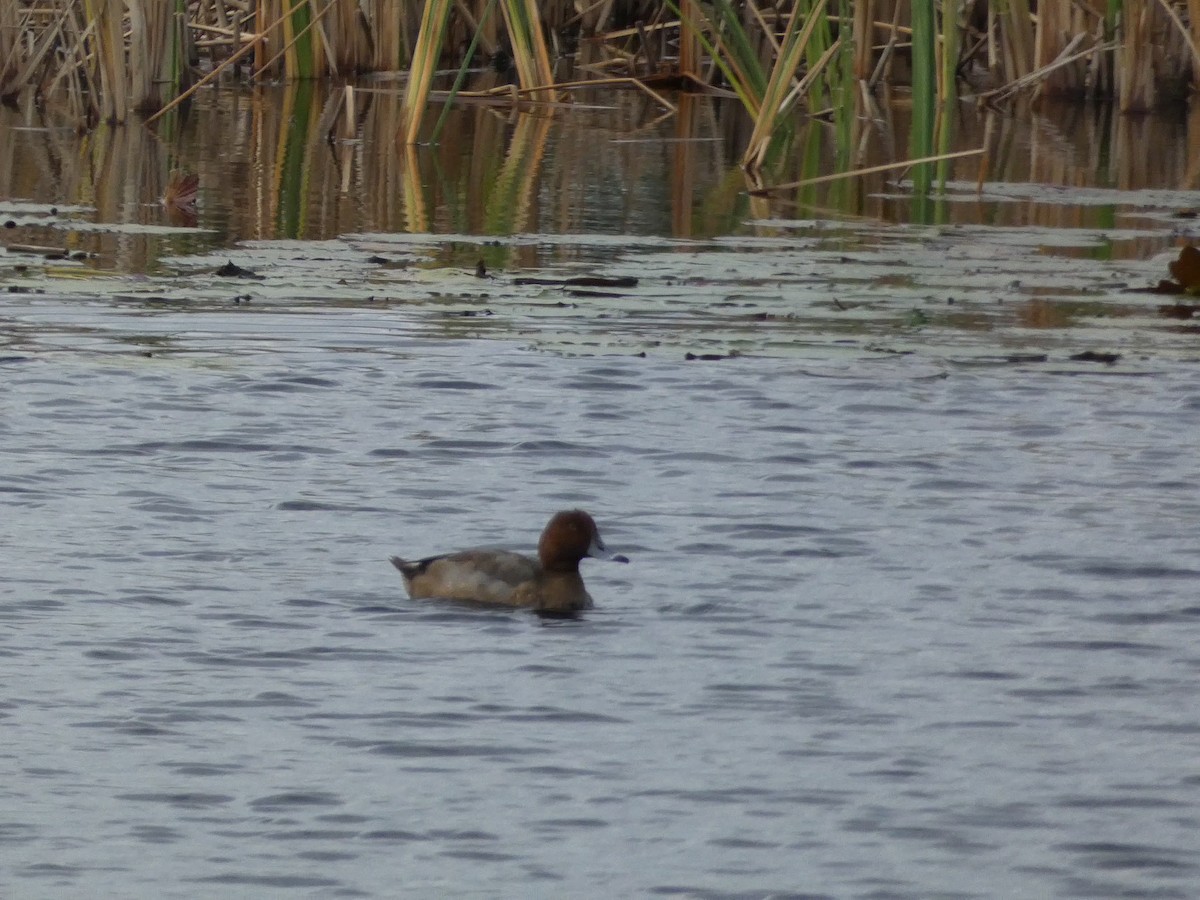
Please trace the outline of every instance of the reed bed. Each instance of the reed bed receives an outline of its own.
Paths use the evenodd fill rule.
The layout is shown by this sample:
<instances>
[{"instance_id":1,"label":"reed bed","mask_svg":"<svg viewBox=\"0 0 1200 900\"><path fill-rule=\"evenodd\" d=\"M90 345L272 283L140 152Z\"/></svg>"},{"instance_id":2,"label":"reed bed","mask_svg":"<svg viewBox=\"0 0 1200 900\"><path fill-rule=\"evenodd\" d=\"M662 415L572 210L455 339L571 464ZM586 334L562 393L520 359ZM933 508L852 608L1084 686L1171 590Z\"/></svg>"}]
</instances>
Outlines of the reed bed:
<instances>
[{"instance_id":1,"label":"reed bed","mask_svg":"<svg viewBox=\"0 0 1200 900\"><path fill-rule=\"evenodd\" d=\"M403 118L396 137L408 145L428 140L433 129L423 112L455 71L453 98L552 109L585 87L636 88L657 99L666 115L679 112L666 90L737 97L752 123L741 154L748 172L762 168L781 136L794 127L796 110L835 117L852 91L870 94L885 84L910 84L920 125L912 156L929 157L942 143L950 101L966 93L991 106L1026 99L1099 97L1113 100L1121 112L1142 112L1184 97L1200 76L1200 0L778 0L772 5L756 0L250 0L6 0L0 4L0 99L10 102L27 91L64 108L80 128L129 121L137 112L155 117L181 103L197 85L221 78L360 80L370 75L374 91L403 80Z\"/></svg>"},{"instance_id":2,"label":"reed bed","mask_svg":"<svg viewBox=\"0 0 1200 900\"><path fill-rule=\"evenodd\" d=\"M665 232L684 238L743 232L780 234L779 219L818 218L918 221L917 197L895 186L905 173L890 167L911 128L912 105L906 91L881 88L879 102L854 94L844 133L822 119L804 118L785 137L786 151L773 177L794 185L762 197L749 194L738 160L751 126L742 116L728 116L728 104L702 95L682 95L676 115L659 119L645 95L629 92L612 95L609 109L552 117L535 112L513 118L503 108L460 106L449 117L439 147L399 149L391 140L402 121L403 97L398 91L365 96L358 112L359 141L329 144L322 124L343 93L324 84L294 84L204 95L170 142L148 128L101 127L83 135L61 127L29 128L39 114L30 97L0 115L0 198L35 198L61 208L56 226L38 230L29 216L15 215L24 229L5 232L8 242L57 244L97 254L92 266L126 272L153 270L161 257L228 246L239 239L312 238L399 231L505 235L514 232ZM1121 116L1114 110L1048 103L1042 112L1020 117L989 109L964 109L957 122L959 146L988 148L986 190L975 196L980 157L967 155L947 161L955 201L928 207L925 221L1111 230L1129 205L1067 204L1045 185L1196 189L1200 182L1200 110L1186 122L1173 115ZM570 253L533 240L479 247L448 242L441 263L472 269L482 254L490 271L548 265L551 253ZM163 223L182 224L159 200L169 194L172 170L194 172L201 186L201 228L162 234ZM1143 259L1162 249L1162 234L1145 230L1145 236L1087 250ZM865 173L853 179L818 180L848 165ZM74 219L94 224L73 229Z\"/></svg>"}]
</instances>

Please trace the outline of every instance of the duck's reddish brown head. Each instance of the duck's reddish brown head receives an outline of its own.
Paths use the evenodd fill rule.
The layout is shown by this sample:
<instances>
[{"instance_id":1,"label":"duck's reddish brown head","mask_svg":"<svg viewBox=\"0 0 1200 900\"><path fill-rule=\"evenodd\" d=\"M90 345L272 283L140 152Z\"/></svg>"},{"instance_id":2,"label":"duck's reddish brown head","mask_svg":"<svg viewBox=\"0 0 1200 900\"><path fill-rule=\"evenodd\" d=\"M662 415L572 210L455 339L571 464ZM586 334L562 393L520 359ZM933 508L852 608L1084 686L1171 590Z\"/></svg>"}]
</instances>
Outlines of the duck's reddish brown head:
<instances>
[{"instance_id":1,"label":"duck's reddish brown head","mask_svg":"<svg viewBox=\"0 0 1200 900\"><path fill-rule=\"evenodd\" d=\"M539 559L545 571L577 571L580 560L585 557L624 562L629 562L626 558L608 553L603 543L594 520L588 513L581 510L570 510L557 512L547 525L540 538L538 548Z\"/></svg>"}]
</instances>

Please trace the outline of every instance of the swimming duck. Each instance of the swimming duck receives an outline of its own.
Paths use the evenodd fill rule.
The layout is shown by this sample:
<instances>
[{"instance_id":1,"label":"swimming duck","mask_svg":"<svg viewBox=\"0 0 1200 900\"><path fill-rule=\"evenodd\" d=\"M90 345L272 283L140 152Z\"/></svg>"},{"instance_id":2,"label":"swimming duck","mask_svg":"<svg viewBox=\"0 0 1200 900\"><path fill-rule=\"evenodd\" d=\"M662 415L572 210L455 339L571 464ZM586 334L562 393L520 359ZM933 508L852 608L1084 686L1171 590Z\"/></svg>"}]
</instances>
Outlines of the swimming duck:
<instances>
[{"instance_id":1,"label":"swimming duck","mask_svg":"<svg viewBox=\"0 0 1200 900\"><path fill-rule=\"evenodd\" d=\"M525 607L548 612L572 612L591 607L594 603L586 590L578 568L580 560L585 557L628 563L627 558L607 552L592 516L580 509L556 512L539 538L537 559L504 550L476 549L430 557L412 562L393 556L389 560L402 574L410 597L451 599L514 607Z\"/></svg>"}]
</instances>

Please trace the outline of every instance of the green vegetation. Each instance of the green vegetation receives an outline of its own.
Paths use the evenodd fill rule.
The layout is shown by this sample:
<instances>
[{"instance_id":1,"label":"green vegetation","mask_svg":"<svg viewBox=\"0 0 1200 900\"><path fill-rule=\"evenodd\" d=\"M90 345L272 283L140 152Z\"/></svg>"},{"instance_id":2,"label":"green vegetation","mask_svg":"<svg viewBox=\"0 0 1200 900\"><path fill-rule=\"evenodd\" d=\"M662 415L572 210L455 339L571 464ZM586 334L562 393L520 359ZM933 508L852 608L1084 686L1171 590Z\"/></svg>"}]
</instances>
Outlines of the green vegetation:
<instances>
[{"instance_id":1,"label":"green vegetation","mask_svg":"<svg viewBox=\"0 0 1200 900\"><path fill-rule=\"evenodd\" d=\"M11 101L30 90L45 104L61 104L80 128L129 121L136 112L161 113L184 99L196 78L206 82L236 70L249 79L355 78L366 73L407 73L399 141L410 144L430 139L424 116L440 72L465 66L471 53L491 62L467 84L455 84L454 98L488 97L494 102L555 107L581 85L637 86L673 114L677 108L659 92L665 87L737 97L753 122L742 160L747 172L757 173L801 107L813 115L844 108L848 90L875 91L884 83L912 85L916 124L911 156L936 157L945 140L947 104L961 79L969 80L980 102L1000 103L1019 97L1110 96L1122 111L1141 111L1185 95L1200 66L1200 23L1182 0L1042 0L1035 8L1026 0L783 0L769 7L754 0L573 0L220 0L8 0L0 5L0 98ZM931 162L913 174L927 184L934 176Z\"/></svg>"}]
</instances>

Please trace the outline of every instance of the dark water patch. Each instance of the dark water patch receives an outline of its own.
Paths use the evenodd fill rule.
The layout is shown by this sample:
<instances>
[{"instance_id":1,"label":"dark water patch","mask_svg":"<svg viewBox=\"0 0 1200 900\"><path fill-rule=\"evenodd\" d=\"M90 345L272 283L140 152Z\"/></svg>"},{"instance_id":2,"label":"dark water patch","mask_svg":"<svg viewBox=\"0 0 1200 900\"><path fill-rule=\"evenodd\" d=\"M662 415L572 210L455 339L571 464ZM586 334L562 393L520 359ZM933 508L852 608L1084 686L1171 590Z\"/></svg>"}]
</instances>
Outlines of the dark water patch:
<instances>
[{"instance_id":1,"label":"dark water patch","mask_svg":"<svg viewBox=\"0 0 1200 900\"><path fill-rule=\"evenodd\" d=\"M1095 877L1083 877L1078 875L1062 878L1063 886L1059 892L1062 896L1074 898L1078 900L1096 900L1096 898L1121 898L1121 900L1195 900L1194 896L1186 887L1182 889L1161 885L1151 887L1131 885L1124 880L1108 881ZM1047 875L1062 875L1057 872L1048 872ZM1035 872L1034 875L1041 876L1042 872Z\"/></svg>"},{"instance_id":2,"label":"dark water patch","mask_svg":"<svg viewBox=\"0 0 1200 900\"><path fill-rule=\"evenodd\" d=\"M147 455L148 454L193 452L221 454L256 453L293 454L300 456L309 455L322 455L330 453L330 449L313 445L293 444L269 444L231 439L187 439L176 441L147 441L124 446L115 446L79 451L86 453Z\"/></svg>"},{"instance_id":3,"label":"dark water patch","mask_svg":"<svg viewBox=\"0 0 1200 900\"><path fill-rule=\"evenodd\" d=\"M661 797L702 804L725 805L742 803L751 799L775 803L791 802L791 798L781 796L770 790L750 787L742 788L717 788L706 790L681 789L677 790L661 789L652 789L636 792L635 796L651 798Z\"/></svg>"},{"instance_id":4,"label":"dark water patch","mask_svg":"<svg viewBox=\"0 0 1200 900\"><path fill-rule=\"evenodd\" d=\"M471 381L460 379L427 379L416 381L413 386L418 389L427 390L478 391L498 390L498 385L481 382Z\"/></svg>"},{"instance_id":5,"label":"dark water patch","mask_svg":"<svg viewBox=\"0 0 1200 900\"><path fill-rule=\"evenodd\" d=\"M895 781L904 781L924 774L921 769L911 769L890 767L863 771L860 776L871 778L878 778Z\"/></svg>"},{"instance_id":6,"label":"dark water patch","mask_svg":"<svg viewBox=\"0 0 1200 900\"><path fill-rule=\"evenodd\" d=\"M364 513L387 513L392 511L387 508L369 505L335 503L309 500L290 500L277 503L274 508L281 511L312 512L341 512Z\"/></svg>"},{"instance_id":7,"label":"dark water patch","mask_svg":"<svg viewBox=\"0 0 1200 900\"><path fill-rule=\"evenodd\" d=\"M23 877L36 878L72 878L78 876L84 871L78 867L66 865L49 863L36 863L23 866L18 870Z\"/></svg>"},{"instance_id":8,"label":"dark water patch","mask_svg":"<svg viewBox=\"0 0 1200 900\"><path fill-rule=\"evenodd\" d=\"M262 888L291 889L330 889L340 887L341 881L311 876L287 875L263 875L240 873L223 873L215 875L185 878L189 883Z\"/></svg>"},{"instance_id":9,"label":"dark water patch","mask_svg":"<svg viewBox=\"0 0 1200 900\"><path fill-rule=\"evenodd\" d=\"M508 449L508 445L499 441L491 441L468 439L435 439L425 442L422 449L428 452L446 454L488 454Z\"/></svg>"},{"instance_id":10,"label":"dark water patch","mask_svg":"<svg viewBox=\"0 0 1200 900\"><path fill-rule=\"evenodd\" d=\"M417 841L424 841L429 839L425 834L397 829L370 830L361 834L361 838L367 840L400 843L405 843Z\"/></svg>"},{"instance_id":11,"label":"dark water patch","mask_svg":"<svg viewBox=\"0 0 1200 900\"><path fill-rule=\"evenodd\" d=\"M305 850L295 853L297 858L325 863L335 863L352 861L358 859L360 855L356 853L333 851ZM339 896L351 896L347 892L341 891ZM371 895L365 893L357 893L358 896L366 897Z\"/></svg>"},{"instance_id":12,"label":"dark water patch","mask_svg":"<svg viewBox=\"0 0 1200 900\"><path fill-rule=\"evenodd\" d=\"M828 529L807 525L794 525L782 523L760 522L760 523L736 525L732 527L725 525L704 526L706 531L720 530L734 539L749 540L767 540L780 537L810 537L818 535L824 536L828 534Z\"/></svg>"},{"instance_id":13,"label":"dark water patch","mask_svg":"<svg viewBox=\"0 0 1200 900\"><path fill-rule=\"evenodd\" d=\"M763 900L768 897L772 900L837 900L837 895L818 893L798 892L788 889L768 887L747 891L724 891L705 887L683 884L667 884L648 887L647 893L654 896L685 897L691 900ZM886 900L882 897L872 898L868 895L862 895L870 900Z\"/></svg>"},{"instance_id":14,"label":"dark water patch","mask_svg":"<svg viewBox=\"0 0 1200 900\"><path fill-rule=\"evenodd\" d=\"M972 680L993 681L1020 680L1026 676L1017 673L986 669L964 669L945 673L952 677Z\"/></svg>"},{"instance_id":15,"label":"dark water patch","mask_svg":"<svg viewBox=\"0 0 1200 900\"><path fill-rule=\"evenodd\" d=\"M224 653L191 652L180 654L179 658L186 662L207 667L224 668L275 669L307 665L313 661L302 654L262 654L247 650L243 655L235 656Z\"/></svg>"},{"instance_id":16,"label":"dark water patch","mask_svg":"<svg viewBox=\"0 0 1200 900\"><path fill-rule=\"evenodd\" d=\"M70 727L84 729L104 729L109 730L116 734L139 738L155 738L175 736L180 732L156 723L125 718L119 718L108 720L93 720L70 723Z\"/></svg>"},{"instance_id":17,"label":"dark water patch","mask_svg":"<svg viewBox=\"0 0 1200 900\"><path fill-rule=\"evenodd\" d=\"M568 392L574 391L621 392L639 392L647 390L646 386L638 383L625 380L618 380L610 378L597 378L595 379L582 379L570 380L563 383L562 389Z\"/></svg>"},{"instance_id":18,"label":"dark water patch","mask_svg":"<svg viewBox=\"0 0 1200 900\"><path fill-rule=\"evenodd\" d=\"M262 834L265 839L275 841L328 841L335 842L351 840L357 837L358 831L330 829L296 829L284 831L269 831Z\"/></svg>"},{"instance_id":19,"label":"dark water patch","mask_svg":"<svg viewBox=\"0 0 1200 900\"><path fill-rule=\"evenodd\" d=\"M1048 687L1044 688L1018 688L1006 692L1007 695L1016 698L1047 703L1056 703L1062 700L1087 696L1090 692L1084 688L1072 687Z\"/></svg>"},{"instance_id":20,"label":"dark water patch","mask_svg":"<svg viewBox=\"0 0 1200 900\"><path fill-rule=\"evenodd\" d=\"M527 722L533 721L560 722L589 722L613 724L625 723L625 720L600 714L547 706L537 706L526 709L504 707L491 704L477 704L472 707L473 713L481 713L508 721Z\"/></svg>"},{"instance_id":21,"label":"dark water patch","mask_svg":"<svg viewBox=\"0 0 1200 900\"><path fill-rule=\"evenodd\" d=\"M176 843L182 839L182 834L178 830L163 826L139 825L130 829L130 838L140 842L150 844L171 844Z\"/></svg>"},{"instance_id":22,"label":"dark water patch","mask_svg":"<svg viewBox=\"0 0 1200 900\"><path fill-rule=\"evenodd\" d=\"M18 822L0 822L0 844L25 844L38 838L40 832L34 825Z\"/></svg>"},{"instance_id":23,"label":"dark water patch","mask_svg":"<svg viewBox=\"0 0 1200 900\"><path fill-rule=\"evenodd\" d=\"M1058 798L1055 802L1057 806L1082 809L1168 809L1189 807L1189 803L1171 798L1127 795L1106 797L1090 796L1067 796Z\"/></svg>"},{"instance_id":24,"label":"dark water patch","mask_svg":"<svg viewBox=\"0 0 1200 900\"><path fill-rule=\"evenodd\" d=\"M317 705L311 700L307 700L297 696L279 692L263 692L251 698L244 699L238 698L227 698L216 700L198 700L182 702L180 706L184 708L195 709L204 709L277 708L286 709L311 708Z\"/></svg>"},{"instance_id":25,"label":"dark water patch","mask_svg":"<svg viewBox=\"0 0 1200 900\"><path fill-rule=\"evenodd\" d=\"M487 850L450 848L440 851L440 856L477 862L500 862L516 860L522 858L518 855L496 851L487 851Z\"/></svg>"},{"instance_id":26,"label":"dark water patch","mask_svg":"<svg viewBox=\"0 0 1200 900\"><path fill-rule=\"evenodd\" d=\"M281 379L281 381L298 385L310 387L335 388L340 386L340 382L336 380L314 376L292 376L288 378Z\"/></svg>"},{"instance_id":27,"label":"dark water patch","mask_svg":"<svg viewBox=\"0 0 1200 900\"><path fill-rule=\"evenodd\" d=\"M470 841L498 841L502 838L498 834L478 829L447 829L435 828L428 831L425 836L431 840Z\"/></svg>"},{"instance_id":28,"label":"dark water patch","mask_svg":"<svg viewBox=\"0 0 1200 900\"><path fill-rule=\"evenodd\" d=\"M298 630L311 630L311 624L290 621L279 619L268 619L259 617L241 616L236 615L224 619L226 623L232 627L238 628L255 629Z\"/></svg>"},{"instance_id":29,"label":"dark water patch","mask_svg":"<svg viewBox=\"0 0 1200 900\"><path fill-rule=\"evenodd\" d=\"M344 805L344 800L336 795L326 792L311 791L313 792L289 792L269 795L253 800L249 803L250 808L258 812L281 812L300 808L338 806Z\"/></svg>"},{"instance_id":30,"label":"dark water patch","mask_svg":"<svg viewBox=\"0 0 1200 900\"><path fill-rule=\"evenodd\" d=\"M516 760L533 756L536 752L533 748L511 745L475 745L466 743L456 744L410 741L377 741L373 742L363 742L362 746L371 753L384 756L408 759L447 759L474 758L504 760Z\"/></svg>"},{"instance_id":31,"label":"dark water patch","mask_svg":"<svg viewBox=\"0 0 1200 900\"><path fill-rule=\"evenodd\" d=\"M551 440L534 440L532 441L525 441L515 444L512 449L517 452L535 455L563 456L592 458L603 456L601 452L592 447L563 441Z\"/></svg>"},{"instance_id":32,"label":"dark water patch","mask_svg":"<svg viewBox=\"0 0 1200 900\"><path fill-rule=\"evenodd\" d=\"M549 765L537 765L517 768L515 771L523 772L538 776L542 776L557 779L569 779L579 777L595 777L597 773L590 769L548 764Z\"/></svg>"},{"instance_id":33,"label":"dark water patch","mask_svg":"<svg viewBox=\"0 0 1200 900\"><path fill-rule=\"evenodd\" d=\"M772 850L777 849L782 845L776 842L752 839L728 837L730 838L717 838L711 839L705 842L712 846L740 850Z\"/></svg>"},{"instance_id":34,"label":"dark water patch","mask_svg":"<svg viewBox=\"0 0 1200 900\"><path fill-rule=\"evenodd\" d=\"M528 824L532 830L548 833L578 829L599 829L612 827L612 823L608 820L588 817L579 817L575 818L553 818L536 820Z\"/></svg>"},{"instance_id":35,"label":"dark water patch","mask_svg":"<svg viewBox=\"0 0 1200 900\"><path fill-rule=\"evenodd\" d=\"M1200 570L1175 566L1147 564L1139 561L1120 561L1070 556L1051 552L1024 554L1014 557L1019 561L1063 572L1088 575L1108 579L1123 580L1192 579L1200 576Z\"/></svg>"},{"instance_id":36,"label":"dark water patch","mask_svg":"<svg viewBox=\"0 0 1200 900\"><path fill-rule=\"evenodd\" d=\"M194 810L207 809L235 802L236 798L230 795L222 794L194 792L164 792L162 793L134 793L118 795L117 799L138 803L146 803L161 804L181 809Z\"/></svg>"},{"instance_id":37,"label":"dark water patch","mask_svg":"<svg viewBox=\"0 0 1200 900\"><path fill-rule=\"evenodd\" d=\"M223 765L211 763L192 763L163 762L160 765L171 770L175 775L190 777L216 777L233 776L243 771L243 767L239 765Z\"/></svg>"},{"instance_id":38,"label":"dark water patch","mask_svg":"<svg viewBox=\"0 0 1200 900\"><path fill-rule=\"evenodd\" d=\"M988 829L997 828L1016 831L1047 827L1046 809L1041 806L1023 802L1009 802L1005 803L988 803L972 809L955 811L949 818L959 827Z\"/></svg>"},{"instance_id":39,"label":"dark water patch","mask_svg":"<svg viewBox=\"0 0 1200 900\"><path fill-rule=\"evenodd\" d=\"M1055 849L1083 857L1087 865L1096 869L1105 870L1157 871L1164 874L1197 869L1194 852L1177 850L1140 844L1113 842L1088 842L1078 843L1068 842L1055 845Z\"/></svg>"},{"instance_id":40,"label":"dark water patch","mask_svg":"<svg viewBox=\"0 0 1200 900\"><path fill-rule=\"evenodd\" d=\"M130 661L144 658L149 654L145 652L133 652L110 649L98 649L94 650L89 650L84 653L85 658L111 662L122 661Z\"/></svg>"},{"instance_id":41,"label":"dark water patch","mask_svg":"<svg viewBox=\"0 0 1200 900\"><path fill-rule=\"evenodd\" d=\"M1121 651L1152 652L1168 649L1163 645L1139 642L1108 640L1046 640L1027 642L1025 646L1056 650L1108 651L1112 650Z\"/></svg>"},{"instance_id":42,"label":"dark water patch","mask_svg":"<svg viewBox=\"0 0 1200 900\"><path fill-rule=\"evenodd\" d=\"M1187 723L1152 723L1139 726L1148 732L1153 733L1184 735L1193 735L1200 734L1200 722L1189 722Z\"/></svg>"},{"instance_id":43,"label":"dark water patch","mask_svg":"<svg viewBox=\"0 0 1200 900\"><path fill-rule=\"evenodd\" d=\"M952 494L973 494L986 493L992 491L992 485L984 482L965 479L943 478L936 478L914 482L911 486L913 490L924 491L944 492ZM961 521L965 524L970 521L970 517L964 517Z\"/></svg>"},{"instance_id":44,"label":"dark water patch","mask_svg":"<svg viewBox=\"0 0 1200 900\"><path fill-rule=\"evenodd\" d=\"M285 394L306 392L313 387L335 387L333 383L315 385L311 383L295 380L285 380L281 381L264 381L244 384L240 386L240 390L250 394Z\"/></svg>"},{"instance_id":45,"label":"dark water patch","mask_svg":"<svg viewBox=\"0 0 1200 900\"><path fill-rule=\"evenodd\" d=\"M1080 572L1104 578L1127 579L1167 579L1172 578L1191 579L1200 577L1200 570L1196 569L1128 562L1099 562L1081 565Z\"/></svg>"},{"instance_id":46,"label":"dark water patch","mask_svg":"<svg viewBox=\"0 0 1200 900\"><path fill-rule=\"evenodd\" d=\"M114 598L112 602L122 605L158 607L182 607L188 605L188 601L179 598L166 596L154 593L135 592L135 593L122 594Z\"/></svg>"},{"instance_id":47,"label":"dark water patch","mask_svg":"<svg viewBox=\"0 0 1200 900\"><path fill-rule=\"evenodd\" d=\"M1185 609L1157 612L1127 612L1099 613L1089 616L1089 621L1101 623L1133 627L1164 624L1173 624L1186 622L1194 618L1195 614Z\"/></svg>"},{"instance_id":48,"label":"dark water patch","mask_svg":"<svg viewBox=\"0 0 1200 900\"><path fill-rule=\"evenodd\" d=\"M13 485L0 484L0 494L13 494L27 497L36 498L51 496L52 492L39 488L30 488Z\"/></svg>"},{"instance_id":49,"label":"dark water patch","mask_svg":"<svg viewBox=\"0 0 1200 900\"><path fill-rule=\"evenodd\" d=\"M798 453L785 453L783 454L773 454L758 458L756 461L761 464L773 466L794 466L800 468L811 466L817 461L813 455ZM807 479L815 481L817 476L811 476Z\"/></svg>"}]
</instances>

